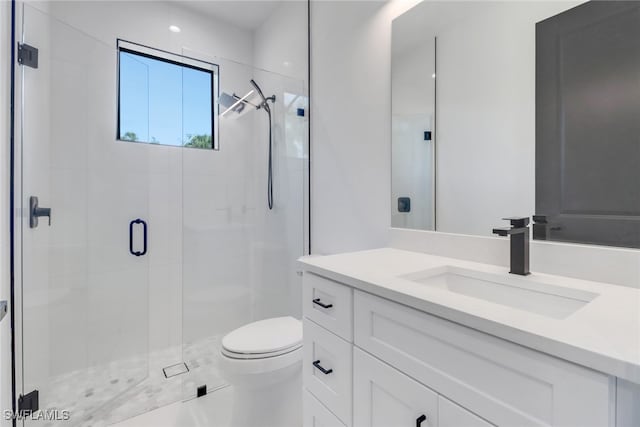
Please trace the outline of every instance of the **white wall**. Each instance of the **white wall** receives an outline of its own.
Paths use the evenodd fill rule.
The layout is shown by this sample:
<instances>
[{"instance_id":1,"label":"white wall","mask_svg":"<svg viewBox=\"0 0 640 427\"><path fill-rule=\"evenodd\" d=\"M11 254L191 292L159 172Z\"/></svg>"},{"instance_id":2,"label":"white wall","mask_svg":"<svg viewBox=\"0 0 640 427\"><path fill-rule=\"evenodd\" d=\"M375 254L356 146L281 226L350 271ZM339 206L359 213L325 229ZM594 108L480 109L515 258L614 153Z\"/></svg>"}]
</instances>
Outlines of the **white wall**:
<instances>
[{"instance_id":1,"label":"white wall","mask_svg":"<svg viewBox=\"0 0 640 427\"><path fill-rule=\"evenodd\" d=\"M411 1L377 2L337 1L314 1L311 4L311 110L312 117L311 218L312 254L333 253L382 246L386 243L390 217L390 83L390 46L391 20L417 2Z\"/></svg>"},{"instance_id":2,"label":"white wall","mask_svg":"<svg viewBox=\"0 0 640 427\"><path fill-rule=\"evenodd\" d=\"M306 81L308 76L307 35L307 2L303 0L283 1L271 14L254 32L254 52L253 63L255 67L291 77L301 81Z\"/></svg>"}]
</instances>

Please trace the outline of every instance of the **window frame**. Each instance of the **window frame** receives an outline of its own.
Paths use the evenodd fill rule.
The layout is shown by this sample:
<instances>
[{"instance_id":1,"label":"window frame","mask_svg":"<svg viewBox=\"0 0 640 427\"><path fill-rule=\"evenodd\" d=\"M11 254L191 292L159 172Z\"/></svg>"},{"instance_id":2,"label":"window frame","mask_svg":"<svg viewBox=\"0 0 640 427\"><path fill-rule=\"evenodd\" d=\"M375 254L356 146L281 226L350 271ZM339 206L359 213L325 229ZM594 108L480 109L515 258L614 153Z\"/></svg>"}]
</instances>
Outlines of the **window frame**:
<instances>
[{"instance_id":1,"label":"window frame","mask_svg":"<svg viewBox=\"0 0 640 427\"><path fill-rule=\"evenodd\" d=\"M128 53L178 66L192 69L210 74L211 82L211 132L212 144L211 148L202 148L206 150L219 151L219 127L218 118L219 108L216 95L220 93L220 67L218 64L152 47L118 38L116 52L116 78L117 82L116 93L116 141L121 142L135 142L129 140L121 139L120 131L121 111L120 97L121 93L120 80L121 67L120 66L120 56L121 52ZM157 143L150 141L134 141L139 144L159 145L167 147L188 148L197 148L183 145L176 145Z\"/></svg>"}]
</instances>

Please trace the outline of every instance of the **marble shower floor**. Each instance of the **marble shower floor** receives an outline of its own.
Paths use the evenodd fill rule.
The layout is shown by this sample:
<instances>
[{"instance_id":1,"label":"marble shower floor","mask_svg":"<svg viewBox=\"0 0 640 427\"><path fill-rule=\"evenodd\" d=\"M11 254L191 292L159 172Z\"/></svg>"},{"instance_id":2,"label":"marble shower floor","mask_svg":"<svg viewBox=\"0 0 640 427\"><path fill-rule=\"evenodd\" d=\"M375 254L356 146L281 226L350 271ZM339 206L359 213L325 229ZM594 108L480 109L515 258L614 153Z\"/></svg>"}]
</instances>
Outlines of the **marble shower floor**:
<instances>
[{"instance_id":1,"label":"marble shower floor","mask_svg":"<svg viewBox=\"0 0 640 427\"><path fill-rule=\"evenodd\" d=\"M227 386L219 375L219 359L220 337L210 337L184 346L184 352L181 347L170 348L150 354L148 368L144 360L136 359L123 360L104 366L74 371L51 379L47 386L40 389L40 408L70 410L71 419L67 421L37 423L44 426L66 426L100 427L110 425L173 403L190 399L196 397L196 388L206 383L208 392ZM164 376L163 368L183 361L188 366L189 372L168 378Z\"/></svg>"}]
</instances>

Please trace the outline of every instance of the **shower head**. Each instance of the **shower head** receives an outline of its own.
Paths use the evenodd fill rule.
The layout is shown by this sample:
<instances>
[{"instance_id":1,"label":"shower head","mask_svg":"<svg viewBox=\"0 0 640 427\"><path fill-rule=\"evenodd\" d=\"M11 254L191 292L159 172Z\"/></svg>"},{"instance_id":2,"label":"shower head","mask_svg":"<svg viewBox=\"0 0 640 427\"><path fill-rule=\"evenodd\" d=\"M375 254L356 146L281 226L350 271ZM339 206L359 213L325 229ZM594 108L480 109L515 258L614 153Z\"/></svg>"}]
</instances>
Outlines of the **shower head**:
<instances>
[{"instance_id":1,"label":"shower head","mask_svg":"<svg viewBox=\"0 0 640 427\"><path fill-rule=\"evenodd\" d=\"M266 98L257 83L252 79L250 81L251 84L262 99L263 100L263 104L267 102Z\"/></svg>"},{"instance_id":2,"label":"shower head","mask_svg":"<svg viewBox=\"0 0 640 427\"><path fill-rule=\"evenodd\" d=\"M230 95L223 92L219 97L218 102L220 106L224 108L224 110L220 115L224 115L230 111L236 112L240 114L245 107L245 103L240 100L234 95Z\"/></svg>"},{"instance_id":3,"label":"shower head","mask_svg":"<svg viewBox=\"0 0 640 427\"><path fill-rule=\"evenodd\" d=\"M271 100L269 101L275 102L275 94L270 97L266 98L261 90L261 89L256 82L252 79L251 78L250 82L252 86L253 86L255 90L261 98L262 100L262 104L261 102L260 107L264 108L269 114L270 112L270 108L267 101Z\"/></svg>"},{"instance_id":4,"label":"shower head","mask_svg":"<svg viewBox=\"0 0 640 427\"><path fill-rule=\"evenodd\" d=\"M218 99L218 103L221 110L220 117L229 116L229 112L234 112L233 117L238 117L250 110L245 108L248 105L256 108L260 108L260 105L255 104L249 100L254 95L255 91L252 90L242 97L240 97L234 93L231 95L225 92L221 93Z\"/></svg>"}]
</instances>

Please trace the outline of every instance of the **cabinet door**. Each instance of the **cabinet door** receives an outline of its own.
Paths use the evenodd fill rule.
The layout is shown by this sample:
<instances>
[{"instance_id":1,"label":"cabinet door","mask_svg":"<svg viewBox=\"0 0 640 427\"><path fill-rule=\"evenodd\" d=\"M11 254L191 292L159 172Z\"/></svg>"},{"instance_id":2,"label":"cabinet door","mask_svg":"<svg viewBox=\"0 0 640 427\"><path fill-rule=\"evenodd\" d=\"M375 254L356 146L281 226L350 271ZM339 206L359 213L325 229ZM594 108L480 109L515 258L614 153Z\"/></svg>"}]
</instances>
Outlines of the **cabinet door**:
<instances>
[{"instance_id":1,"label":"cabinet door","mask_svg":"<svg viewBox=\"0 0 640 427\"><path fill-rule=\"evenodd\" d=\"M441 396L439 396L438 405L438 413L439 427L491 427L491 424L456 404Z\"/></svg>"},{"instance_id":2,"label":"cabinet door","mask_svg":"<svg viewBox=\"0 0 640 427\"><path fill-rule=\"evenodd\" d=\"M438 397L436 393L386 364L371 356L356 347L354 353L354 426L361 427L436 427L438 423Z\"/></svg>"},{"instance_id":3,"label":"cabinet door","mask_svg":"<svg viewBox=\"0 0 640 427\"><path fill-rule=\"evenodd\" d=\"M306 389L303 393L303 427L346 427L343 423L310 393Z\"/></svg>"}]
</instances>

